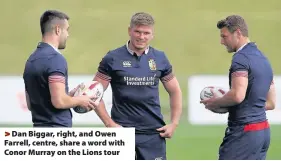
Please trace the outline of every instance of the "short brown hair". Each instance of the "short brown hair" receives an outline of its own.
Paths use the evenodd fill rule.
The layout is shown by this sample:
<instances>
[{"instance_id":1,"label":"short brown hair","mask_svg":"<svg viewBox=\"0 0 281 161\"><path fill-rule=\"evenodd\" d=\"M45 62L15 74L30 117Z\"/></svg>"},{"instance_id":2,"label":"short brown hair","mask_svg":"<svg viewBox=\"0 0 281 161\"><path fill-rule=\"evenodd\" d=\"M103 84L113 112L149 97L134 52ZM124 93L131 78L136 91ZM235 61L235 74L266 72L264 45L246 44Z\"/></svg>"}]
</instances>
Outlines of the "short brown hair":
<instances>
[{"instance_id":1,"label":"short brown hair","mask_svg":"<svg viewBox=\"0 0 281 161\"><path fill-rule=\"evenodd\" d=\"M44 12L40 18L40 23L41 31L42 35L43 35L48 32L52 31L52 25L54 25L54 20L69 20L69 16L62 12L55 10L48 10Z\"/></svg>"},{"instance_id":2,"label":"short brown hair","mask_svg":"<svg viewBox=\"0 0 281 161\"><path fill-rule=\"evenodd\" d=\"M237 15L231 15L227 17L225 17L227 18L219 21L218 20L217 27L219 29L223 29L221 28L227 27L227 29L228 29L230 33L234 33L237 29L240 29L243 36L248 37L248 27L245 21L241 16Z\"/></svg>"},{"instance_id":3,"label":"short brown hair","mask_svg":"<svg viewBox=\"0 0 281 161\"><path fill-rule=\"evenodd\" d=\"M133 26L143 25L148 26L153 26L155 22L154 23L154 19L150 14L143 12L137 12L139 13L135 13L131 18L130 26L132 27Z\"/></svg>"}]
</instances>

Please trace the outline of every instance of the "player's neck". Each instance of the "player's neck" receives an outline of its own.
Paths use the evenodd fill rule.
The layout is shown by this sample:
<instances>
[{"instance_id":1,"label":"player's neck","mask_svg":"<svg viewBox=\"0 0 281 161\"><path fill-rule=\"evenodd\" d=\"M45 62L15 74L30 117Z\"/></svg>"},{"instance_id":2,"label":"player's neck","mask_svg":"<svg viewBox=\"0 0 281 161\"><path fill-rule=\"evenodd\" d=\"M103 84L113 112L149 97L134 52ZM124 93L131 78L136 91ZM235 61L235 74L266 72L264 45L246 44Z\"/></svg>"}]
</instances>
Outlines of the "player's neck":
<instances>
[{"instance_id":1,"label":"player's neck","mask_svg":"<svg viewBox=\"0 0 281 161\"><path fill-rule=\"evenodd\" d=\"M47 35L42 37L42 42L46 43L57 49L58 49L58 44L56 40L53 40L55 39L50 36Z\"/></svg>"},{"instance_id":2,"label":"player's neck","mask_svg":"<svg viewBox=\"0 0 281 161\"><path fill-rule=\"evenodd\" d=\"M139 50L134 47L130 42L128 45L129 49L133 51L139 56L141 56L145 51L145 49Z\"/></svg>"},{"instance_id":3,"label":"player's neck","mask_svg":"<svg viewBox=\"0 0 281 161\"><path fill-rule=\"evenodd\" d=\"M249 38L246 38L246 37L242 39L238 45L237 49L239 49L243 46L244 46L250 42Z\"/></svg>"}]
</instances>

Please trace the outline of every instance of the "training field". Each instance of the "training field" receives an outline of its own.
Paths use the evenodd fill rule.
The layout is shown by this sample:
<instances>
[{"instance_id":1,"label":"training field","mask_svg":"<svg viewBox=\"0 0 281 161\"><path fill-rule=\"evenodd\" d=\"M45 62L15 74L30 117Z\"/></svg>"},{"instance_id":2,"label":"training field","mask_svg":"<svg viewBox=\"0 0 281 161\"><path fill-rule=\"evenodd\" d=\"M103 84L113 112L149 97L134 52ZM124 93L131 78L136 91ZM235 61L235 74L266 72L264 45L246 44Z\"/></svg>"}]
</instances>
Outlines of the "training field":
<instances>
[{"instance_id":1,"label":"training field","mask_svg":"<svg viewBox=\"0 0 281 161\"><path fill-rule=\"evenodd\" d=\"M99 1L95 0L83 0L79 1L69 0L51 0L42 2L34 0L22 1L13 0L9 1L1 0L0 13L1 22L0 41L1 57L0 62L0 75L22 75L25 61L40 40L39 17L45 9L61 9L70 15L70 35L66 49L63 53L68 61L70 74L94 74L101 59L107 51L125 44L128 38L127 29L131 15L136 12L143 11L151 13L156 20L155 33L155 38L152 43L153 46L165 51L173 66L182 88L184 101L184 109L181 122L173 138L168 141L167 153L169 159L217 159L218 148L222 140L225 126L193 126L187 123L187 80L188 76L200 74L216 74L227 75L232 54L228 54L220 42L219 32L216 28L217 21L231 14L240 14L248 21L250 39L255 42L271 61L275 75L280 75L281 71L280 54L281 0L249 0L245 1L241 0L232 1L218 0L179 0L175 1L161 0L144 0L140 1L120 0L116 1L110 0ZM273 125L272 130L272 140L267 159L281 159L281 125ZM169 119L169 102L168 96L161 85L161 101L166 118ZM2 126L16 126L11 124Z\"/></svg>"}]
</instances>

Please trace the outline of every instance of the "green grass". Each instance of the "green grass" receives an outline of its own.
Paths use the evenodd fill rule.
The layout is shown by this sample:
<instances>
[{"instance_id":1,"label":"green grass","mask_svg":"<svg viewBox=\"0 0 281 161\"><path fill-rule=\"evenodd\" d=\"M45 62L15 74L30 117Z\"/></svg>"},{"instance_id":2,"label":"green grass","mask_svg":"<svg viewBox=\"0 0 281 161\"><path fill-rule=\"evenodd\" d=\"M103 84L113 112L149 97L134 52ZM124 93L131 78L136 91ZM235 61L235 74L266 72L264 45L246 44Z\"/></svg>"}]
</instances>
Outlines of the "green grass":
<instances>
[{"instance_id":1,"label":"green grass","mask_svg":"<svg viewBox=\"0 0 281 161\"><path fill-rule=\"evenodd\" d=\"M216 159L218 148L224 132L224 126L192 126L188 124L186 116L187 94L187 77L196 74L227 74L230 63L231 56L220 43L219 32L216 28L216 22L229 14L239 14L247 19L251 41L256 41L259 47L270 60L276 75L281 73L280 53L279 49L281 21L280 11L281 7L281 1L277 0L238 0L234 1L216 0L179 0L175 1L161 0L146 0L140 1L120 0L116 1L110 0L99 1L95 0L56 0L42 1L30 0L26 1L2 0L0 7L1 29L0 38L0 75L22 75L25 61L41 39L39 24L39 17L45 9L59 9L69 14L71 28L67 48L63 52L68 61L70 74L95 74L99 62L106 52L124 44L128 40L127 29L131 15L136 12L143 11L151 13L156 20L155 33L155 38L152 43L154 47L164 50L172 63L183 92L184 104L184 114L182 118L182 123L179 127L173 139L168 141L168 159ZM272 126L272 142L267 159L281 159L280 136L281 130L280 126ZM165 106L169 103L167 94L161 86L160 94L161 102ZM168 115L169 108L164 108L163 112Z\"/></svg>"}]
</instances>

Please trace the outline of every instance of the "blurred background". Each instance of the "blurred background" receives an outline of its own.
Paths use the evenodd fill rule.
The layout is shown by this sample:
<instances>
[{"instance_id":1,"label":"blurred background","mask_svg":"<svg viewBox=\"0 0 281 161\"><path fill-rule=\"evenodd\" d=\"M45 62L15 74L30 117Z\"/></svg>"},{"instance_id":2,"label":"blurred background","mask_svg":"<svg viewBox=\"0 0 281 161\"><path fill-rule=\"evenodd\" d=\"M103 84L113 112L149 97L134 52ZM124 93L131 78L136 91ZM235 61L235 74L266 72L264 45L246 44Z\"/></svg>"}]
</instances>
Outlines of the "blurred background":
<instances>
[{"instance_id":1,"label":"blurred background","mask_svg":"<svg viewBox=\"0 0 281 161\"><path fill-rule=\"evenodd\" d=\"M154 47L165 51L173 67L182 89L184 102L181 122L175 133L173 138L167 141L167 153L168 159L176 160L217 159L219 146L223 138L226 125L227 114L223 115L214 114L206 110L198 103L200 90L206 85L214 84L227 87L227 76L232 54L227 53L225 47L220 44L219 31L216 26L217 21L231 14L238 14L244 17L248 23L250 39L256 42L258 46L271 61L275 76L278 96L281 91L281 81L279 77L281 70L280 55L281 1L277 0L237 0L233 1L219 0L178 0L174 1L162 0L120 0L116 1L112 0L50 0L46 1L30 0L23 1L15 0L1 0L0 11L1 26L0 35L0 47L1 53L0 64L0 96L3 110L0 114L0 121L1 127L31 127L30 113L26 109L23 93L24 89L22 77L25 61L41 40L39 21L41 14L48 9L58 9L70 15L70 36L68 40L66 49L62 52L68 61L70 78L70 87L75 87L79 82L91 80L97 69L99 63L103 56L109 51L125 44L128 39L127 29L132 15L136 12L143 11L152 14L156 20L155 31L155 38L152 43ZM272 139L267 159L281 159L281 116L280 97L277 97L279 102L276 110L270 113ZM74 122L75 126L99 126L100 122L95 113L91 113L86 116L75 115ZM160 93L163 113L168 123L170 115L168 95L161 84ZM109 111L111 98L110 91L107 91L107 106Z\"/></svg>"}]
</instances>

